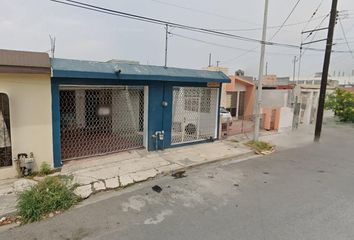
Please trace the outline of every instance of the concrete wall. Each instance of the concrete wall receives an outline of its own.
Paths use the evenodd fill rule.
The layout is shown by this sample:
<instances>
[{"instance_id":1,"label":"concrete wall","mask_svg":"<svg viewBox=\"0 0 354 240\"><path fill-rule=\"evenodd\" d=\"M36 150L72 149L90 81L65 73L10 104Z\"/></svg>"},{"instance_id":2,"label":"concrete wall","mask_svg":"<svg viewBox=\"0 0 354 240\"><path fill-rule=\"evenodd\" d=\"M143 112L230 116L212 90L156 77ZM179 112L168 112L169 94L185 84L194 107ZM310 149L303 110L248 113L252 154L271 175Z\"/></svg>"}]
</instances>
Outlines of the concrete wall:
<instances>
[{"instance_id":1,"label":"concrete wall","mask_svg":"<svg viewBox=\"0 0 354 240\"><path fill-rule=\"evenodd\" d=\"M279 129L280 115L280 108L274 107L262 107L262 114L264 115L263 126L265 130L277 130Z\"/></svg>"},{"instance_id":2,"label":"concrete wall","mask_svg":"<svg viewBox=\"0 0 354 240\"><path fill-rule=\"evenodd\" d=\"M289 131L292 129L293 116L293 109L288 107L264 107L262 108L262 112L264 115L264 129L269 130L276 130L280 132L284 132ZM274 122L272 125L272 118Z\"/></svg>"},{"instance_id":3,"label":"concrete wall","mask_svg":"<svg viewBox=\"0 0 354 240\"><path fill-rule=\"evenodd\" d=\"M281 108L280 109L280 116L278 130L280 132L287 132L292 130L292 125L294 113L293 115L293 109L288 107L283 107Z\"/></svg>"},{"instance_id":4,"label":"concrete wall","mask_svg":"<svg viewBox=\"0 0 354 240\"><path fill-rule=\"evenodd\" d=\"M245 94L245 102L244 115L247 116L253 115L254 102L255 96L255 86L253 85L248 85Z\"/></svg>"},{"instance_id":5,"label":"concrete wall","mask_svg":"<svg viewBox=\"0 0 354 240\"><path fill-rule=\"evenodd\" d=\"M317 115L317 109L319 98L319 86L316 88L302 88L301 91L299 98L299 102L301 103L301 108L299 118L299 122L306 125L313 124L315 123ZM331 94L334 90L334 88L331 88L327 89L326 94ZM325 110L327 118L329 116L333 116L331 112L330 111L326 111Z\"/></svg>"},{"instance_id":6,"label":"concrete wall","mask_svg":"<svg viewBox=\"0 0 354 240\"><path fill-rule=\"evenodd\" d=\"M0 74L0 92L6 93L9 97L10 107L11 140L12 144L12 158L16 157L18 153L28 153L33 152L36 162L37 170L42 162L46 162L53 166L52 122L51 107L51 91L50 76L45 74L41 75L37 74ZM12 167L0 167L0 179L16 177L17 173L14 162Z\"/></svg>"},{"instance_id":7,"label":"concrete wall","mask_svg":"<svg viewBox=\"0 0 354 240\"><path fill-rule=\"evenodd\" d=\"M273 89L263 89L262 96L262 105L266 107L284 107L288 106L288 102L289 90Z\"/></svg>"}]
</instances>

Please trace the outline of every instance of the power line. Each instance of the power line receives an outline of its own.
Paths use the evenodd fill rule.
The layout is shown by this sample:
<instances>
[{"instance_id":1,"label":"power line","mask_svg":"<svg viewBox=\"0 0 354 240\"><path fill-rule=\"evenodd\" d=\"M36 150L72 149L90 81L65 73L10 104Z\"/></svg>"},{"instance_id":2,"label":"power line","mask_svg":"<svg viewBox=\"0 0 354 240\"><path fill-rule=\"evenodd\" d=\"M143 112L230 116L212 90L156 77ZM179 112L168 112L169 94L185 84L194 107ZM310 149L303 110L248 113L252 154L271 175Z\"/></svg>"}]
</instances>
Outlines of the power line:
<instances>
[{"instance_id":1,"label":"power line","mask_svg":"<svg viewBox=\"0 0 354 240\"><path fill-rule=\"evenodd\" d=\"M311 21L311 19L312 21L320 8L324 0L321 0L319 4L311 16L307 22L308 23L304 26L303 30L306 29Z\"/></svg>"},{"instance_id":2,"label":"power line","mask_svg":"<svg viewBox=\"0 0 354 240\"><path fill-rule=\"evenodd\" d=\"M301 34L301 44L299 52L298 70L298 77L297 75L298 81L300 76L301 70L301 65L303 56L306 51L306 48L304 52L303 51L302 44L304 39L303 38ZM302 32L306 29L311 21L312 20L319 10L324 0L321 0L319 4L309 19L306 25L303 27ZM326 19L329 15L328 13L323 19L320 24L321 25L325 18ZM305 40L312 34L311 32ZM312 41L314 38L313 36Z\"/></svg>"},{"instance_id":3,"label":"power line","mask_svg":"<svg viewBox=\"0 0 354 240\"><path fill-rule=\"evenodd\" d=\"M293 13L297 7L301 0L297 0L297 1L288 15L285 20L284 20L282 25L280 25L280 26L276 32L274 33L270 39L270 40L274 39L275 36L279 33L286 23Z\"/></svg>"},{"instance_id":4,"label":"power line","mask_svg":"<svg viewBox=\"0 0 354 240\"><path fill-rule=\"evenodd\" d=\"M161 4L171 6L177 8L186 10L199 13L206 15L214 16L216 17L239 22L243 22L249 24L256 25L260 25L249 21L244 20L228 16L221 15L216 13L193 8L183 6L172 3L167 2L158 0L150 0L152 1Z\"/></svg>"},{"instance_id":5,"label":"power line","mask_svg":"<svg viewBox=\"0 0 354 240\"><path fill-rule=\"evenodd\" d=\"M343 35L343 36L347 46L352 58L353 58L354 61L354 55L351 48L350 47L349 43L346 36L346 33L345 33L343 25L340 19L339 20L340 25Z\"/></svg>"},{"instance_id":6,"label":"power line","mask_svg":"<svg viewBox=\"0 0 354 240\"><path fill-rule=\"evenodd\" d=\"M212 30L228 32L236 32L249 31L253 31L262 30L262 28L258 27L260 28L251 28L233 29L210 29ZM284 24L283 27L285 27L296 26L301 25L308 22L309 21L301 21L297 22L287 24ZM278 28L283 25L276 25L272 26L268 26L267 29L274 29ZM317 17L312 19L311 21L313 21L321 18L324 16L319 16Z\"/></svg>"},{"instance_id":7,"label":"power line","mask_svg":"<svg viewBox=\"0 0 354 240\"><path fill-rule=\"evenodd\" d=\"M248 49L240 48L227 45L217 43L203 40L201 39L194 38L179 34L175 33L169 33L173 36L174 36L185 39L202 43L210 45L224 48L237 50L240 51L248 52L250 50ZM268 54L281 55L294 55L290 53L273 52L267 52ZM259 52L254 50L253 50L253 52Z\"/></svg>"},{"instance_id":8,"label":"power line","mask_svg":"<svg viewBox=\"0 0 354 240\"><path fill-rule=\"evenodd\" d=\"M310 41L311 42L313 42L315 37L316 37L317 33L317 30L321 27L323 23L327 18L328 16L329 18L329 14L327 14L316 27L315 29L310 32L304 40L308 39L312 34L312 37ZM310 47L308 47L304 48L304 51L302 47L303 43L303 39L301 44L300 51L300 61L302 57L306 52L306 51L310 49ZM311 46L311 43L310 44Z\"/></svg>"},{"instance_id":9,"label":"power line","mask_svg":"<svg viewBox=\"0 0 354 240\"><path fill-rule=\"evenodd\" d=\"M292 44L272 42L270 41L263 41L256 39L233 34L216 31L204 28L197 27L176 23L174 22L161 20L157 19L129 13L124 12L110 9L89 4L77 1L71 0L50 0L50 1L70 6L84 9L88 10L102 13L115 16L123 17L139 21L146 22L154 24L172 27L190 31L213 35L215 36L228 38L242 41L258 43L263 43L267 45L283 47L295 49L299 49L299 46ZM323 49L308 48L309 50L318 51L323 51Z\"/></svg>"},{"instance_id":10,"label":"power line","mask_svg":"<svg viewBox=\"0 0 354 240\"><path fill-rule=\"evenodd\" d=\"M268 41L263 42L263 41L256 39L233 34L216 31L204 28L196 27L177 23L168 21L161 20L153 18L146 17L134 14L127 13L120 11L114 10L93 5L71 0L49 0L55 2L62 4L84 9L103 13L132 19L140 21L147 22L154 24L163 25L169 25L169 26L186 30L192 31L224 37L243 41L259 43L263 43L267 45L277 46L282 47L293 48L297 49L300 47L294 44L280 43Z\"/></svg>"},{"instance_id":11,"label":"power line","mask_svg":"<svg viewBox=\"0 0 354 240\"><path fill-rule=\"evenodd\" d=\"M295 4L294 6L286 18L283 22L279 27L278 29L273 35L270 39L271 40L279 33L282 28L286 23L295 10L298 5L300 1L301 0L298 0ZM243 56L253 51L259 47L257 45L257 47L250 49L246 52L242 54L231 60L232 61L233 61L238 58ZM230 60L226 61L223 63L227 62L230 62Z\"/></svg>"},{"instance_id":12,"label":"power line","mask_svg":"<svg viewBox=\"0 0 354 240\"><path fill-rule=\"evenodd\" d=\"M317 32L322 26L323 23L329 15L328 13L315 28L316 29L314 29L308 33L307 37L304 40L308 39L313 33L315 33L312 38L311 40L312 42L315 36L316 36ZM305 32L304 30L301 32ZM306 32L307 34L307 31Z\"/></svg>"}]
</instances>

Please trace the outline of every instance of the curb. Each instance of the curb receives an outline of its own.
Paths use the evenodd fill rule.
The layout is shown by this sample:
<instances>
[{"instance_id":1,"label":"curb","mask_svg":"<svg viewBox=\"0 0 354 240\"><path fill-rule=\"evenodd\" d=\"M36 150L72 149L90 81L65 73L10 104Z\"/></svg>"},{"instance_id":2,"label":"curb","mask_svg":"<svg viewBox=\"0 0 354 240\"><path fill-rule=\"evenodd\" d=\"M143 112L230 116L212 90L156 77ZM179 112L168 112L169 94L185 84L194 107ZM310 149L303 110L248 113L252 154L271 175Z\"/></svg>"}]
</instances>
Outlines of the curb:
<instances>
[{"instance_id":1,"label":"curb","mask_svg":"<svg viewBox=\"0 0 354 240\"><path fill-rule=\"evenodd\" d=\"M248 158L256 155L252 149L241 154L224 156L225 157L213 159L208 161L204 161L202 162L189 165L186 166L180 165L180 167L172 171L164 172L159 173L154 177L149 178L140 182L139 183L148 181L154 179L156 179L160 177L169 175L175 171L191 169L205 165L214 163L219 162L228 161L247 160ZM10 215L14 215L18 212L15 210L16 211L11 211L7 213L1 214L0 213L0 218L5 217ZM122 188L128 188L133 185L137 184L139 182L126 186ZM120 188L121 187L114 189L108 189L111 190L116 190ZM95 196L95 193L91 194ZM100 191L103 192L105 191Z\"/></svg>"},{"instance_id":2,"label":"curb","mask_svg":"<svg viewBox=\"0 0 354 240\"><path fill-rule=\"evenodd\" d=\"M231 155L220 158L215 159L207 161L194 164L188 165L184 167L179 168L178 170L185 169L190 169L201 166L209 164L218 162L227 161L239 160L239 159L251 157L251 156L256 155L253 150L251 150L249 151L241 154L235 155ZM233 158L235 159L230 159Z\"/></svg>"}]
</instances>

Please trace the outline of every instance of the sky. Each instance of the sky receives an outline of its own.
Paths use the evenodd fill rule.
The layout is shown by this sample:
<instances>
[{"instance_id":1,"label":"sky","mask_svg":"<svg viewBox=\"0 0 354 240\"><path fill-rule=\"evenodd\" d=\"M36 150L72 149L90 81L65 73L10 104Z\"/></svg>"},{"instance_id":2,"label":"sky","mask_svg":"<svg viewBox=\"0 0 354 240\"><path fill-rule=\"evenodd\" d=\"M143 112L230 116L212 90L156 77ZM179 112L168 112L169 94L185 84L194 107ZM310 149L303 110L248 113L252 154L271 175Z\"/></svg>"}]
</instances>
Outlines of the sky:
<instances>
[{"instance_id":1,"label":"sky","mask_svg":"<svg viewBox=\"0 0 354 240\"><path fill-rule=\"evenodd\" d=\"M56 37L55 57L87 60L106 61L111 59L138 60L141 64L164 65L165 37L165 30L163 26L152 24L71 7L46 0L0 0L0 48L33 51L48 51L50 47L49 35ZM106 0L80 0L84 2L130 13L193 26L219 30L246 37L261 39L264 7L264 0ZM208 65L209 52L212 54L212 64L229 68L230 75L239 69L244 70L246 75L258 76L260 44L198 33L175 28L170 30L168 45L168 66L200 69ZM298 0L269 0L267 39L275 42L299 45L304 42L326 38L327 31L320 31L308 37L300 32L318 27L327 27L331 5L331 0L301 0L295 10L286 23L297 25L285 26L272 38L278 27L274 27L282 24ZM352 75L354 68L354 55L350 54L344 38L343 29L350 49L354 49L354 0L337 0L343 31L339 22L336 26L334 50L343 51L348 53L332 53L330 73ZM267 74L293 77L294 56L299 56L299 50L276 46L266 46ZM312 76L316 72L321 72L325 52L306 50L301 59L300 76ZM309 45L314 48L325 49L325 41ZM310 21L310 17L319 5L318 11ZM296 76L298 72L299 62L296 61Z\"/></svg>"}]
</instances>

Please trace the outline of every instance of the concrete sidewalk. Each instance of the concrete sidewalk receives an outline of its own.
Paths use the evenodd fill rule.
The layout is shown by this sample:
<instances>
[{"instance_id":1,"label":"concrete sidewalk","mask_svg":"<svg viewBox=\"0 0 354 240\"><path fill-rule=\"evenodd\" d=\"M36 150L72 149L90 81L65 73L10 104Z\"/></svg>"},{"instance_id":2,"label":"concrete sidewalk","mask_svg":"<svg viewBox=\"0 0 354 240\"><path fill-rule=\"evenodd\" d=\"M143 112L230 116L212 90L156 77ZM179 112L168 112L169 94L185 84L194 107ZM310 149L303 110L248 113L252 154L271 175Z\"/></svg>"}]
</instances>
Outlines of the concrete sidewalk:
<instances>
[{"instance_id":1,"label":"concrete sidewalk","mask_svg":"<svg viewBox=\"0 0 354 240\"><path fill-rule=\"evenodd\" d=\"M73 177L73 182L77 187L74 192L83 198L87 198L93 193L100 191L122 187L156 177L158 175L170 174L174 171L179 170L198 165L225 159L244 156L248 154L253 154L252 150L239 143L226 140L168 149L156 152L148 152L145 150L133 150L105 156L65 163L60 174L68 175Z\"/></svg>"},{"instance_id":2,"label":"concrete sidewalk","mask_svg":"<svg viewBox=\"0 0 354 240\"><path fill-rule=\"evenodd\" d=\"M1 217L14 212L17 210L15 208L17 199L14 188L14 183L19 179L7 179L5 180L1 180L0 183L0 220L1 218Z\"/></svg>"},{"instance_id":3,"label":"concrete sidewalk","mask_svg":"<svg viewBox=\"0 0 354 240\"><path fill-rule=\"evenodd\" d=\"M170 174L174 171L212 162L231 158L244 157L254 152L240 143L233 141L224 140L214 142L167 149L163 151L153 152L149 152L143 149L127 151L109 155L66 162L63 166L60 173L55 173L72 177L71 185L76 186L75 193L83 198L87 198L93 193L106 190L120 188L155 177L159 175ZM0 183L0 217L16 212L16 208L17 193L22 191L32 186L34 180L23 179L14 179L2 180ZM39 181L41 178L34 178Z\"/></svg>"}]
</instances>

